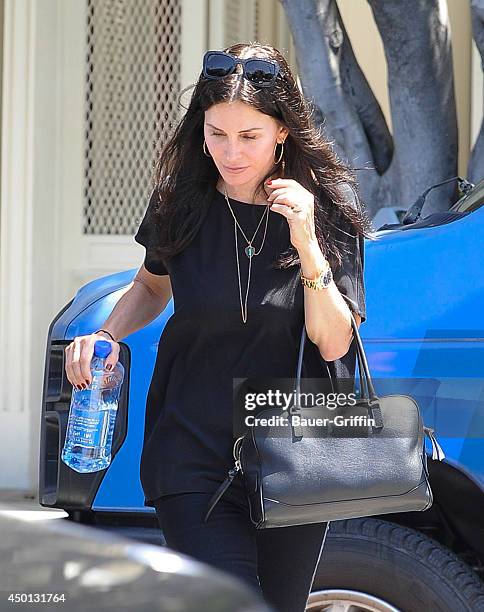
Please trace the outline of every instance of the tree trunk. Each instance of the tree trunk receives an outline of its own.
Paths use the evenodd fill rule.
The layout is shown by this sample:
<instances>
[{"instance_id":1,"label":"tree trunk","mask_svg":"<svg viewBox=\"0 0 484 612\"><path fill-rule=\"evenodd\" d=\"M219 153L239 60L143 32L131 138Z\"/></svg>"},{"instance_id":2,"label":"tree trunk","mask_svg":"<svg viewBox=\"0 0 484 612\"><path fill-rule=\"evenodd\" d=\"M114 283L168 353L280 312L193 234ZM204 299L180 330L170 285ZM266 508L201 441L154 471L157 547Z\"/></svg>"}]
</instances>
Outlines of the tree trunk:
<instances>
[{"instance_id":1,"label":"tree trunk","mask_svg":"<svg viewBox=\"0 0 484 612\"><path fill-rule=\"evenodd\" d=\"M371 218L381 206L401 205L408 208L426 187L457 174L458 141L450 34L446 6L437 0L406 0L400 1L368 0L383 42L388 69L389 94L392 116L393 138L389 131L380 108L356 60L335 0L280 0L286 13L296 49L298 68L304 93L317 107L326 132L340 158L357 170L363 200ZM431 192L425 202L424 216L436 210L447 210L455 199L456 187L452 182Z\"/></svg>"},{"instance_id":2,"label":"tree trunk","mask_svg":"<svg viewBox=\"0 0 484 612\"><path fill-rule=\"evenodd\" d=\"M388 171L383 178L385 183L390 181L389 194L395 187L402 203L411 202L425 189L432 184L457 175L458 143L457 120L454 87L452 49L446 4L435 0L410 0L388 2L388 0L368 0L383 42L388 70L388 85L396 154ZM454 200L457 184L451 183L432 191L426 199L425 213L441 210L447 210Z\"/></svg>"},{"instance_id":3,"label":"tree trunk","mask_svg":"<svg viewBox=\"0 0 484 612\"><path fill-rule=\"evenodd\" d=\"M470 156L467 175L470 181L476 183L484 178L484 122L481 122L481 126L479 134ZM472 0L471 5L471 12L473 36L481 58L481 67L484 71L484 0Z\"/></svg>"}]
</instances>

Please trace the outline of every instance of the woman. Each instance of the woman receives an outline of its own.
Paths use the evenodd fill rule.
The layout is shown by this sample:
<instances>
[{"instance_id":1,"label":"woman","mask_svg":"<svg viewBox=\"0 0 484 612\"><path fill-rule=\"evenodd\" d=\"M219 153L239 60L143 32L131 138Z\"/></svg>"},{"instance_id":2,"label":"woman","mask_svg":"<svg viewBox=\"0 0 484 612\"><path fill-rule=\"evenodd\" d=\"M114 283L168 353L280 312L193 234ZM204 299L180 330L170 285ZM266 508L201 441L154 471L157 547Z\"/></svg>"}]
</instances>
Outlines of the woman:
<instances>
[{"instance_id":1,"label":"woman","mask_svg":"<svg viewBox=\"0 0 484 612\"><path fill-rule=\"evenodd\" d=\"M186 113L160 155L156 175L156 185L135 239L147 248L144 265L99 332L85 338L76 354L90 358L95 340L102 336L114 342L109 362L115 364L120 350L115 341L147 324L160 313L173 293L175 308L162 333L148 395L140 476L147 506L154 507L168 546L238 576L259 592L276 611L304 611L324 542L329 523L256 530L251 523L243 482L237 477L214 509L207 523L203 521L209 500L233 464L233 382L236 377L292 378L295 372L302 324L306 325L308 337L304 359L303 377L330 378L332 386L345 377L354 382L356 356L349 309L353 310L358 326L366 317L363 271L364 236L372 229L358 203L355 177L339 160L311 120L313 109L302 95L283 56L273 47L255 43L234 45L223 52L208 52ZM74 346L68 375L74 384L90 378L76 361Z\"/></svg>"}]
</instances>

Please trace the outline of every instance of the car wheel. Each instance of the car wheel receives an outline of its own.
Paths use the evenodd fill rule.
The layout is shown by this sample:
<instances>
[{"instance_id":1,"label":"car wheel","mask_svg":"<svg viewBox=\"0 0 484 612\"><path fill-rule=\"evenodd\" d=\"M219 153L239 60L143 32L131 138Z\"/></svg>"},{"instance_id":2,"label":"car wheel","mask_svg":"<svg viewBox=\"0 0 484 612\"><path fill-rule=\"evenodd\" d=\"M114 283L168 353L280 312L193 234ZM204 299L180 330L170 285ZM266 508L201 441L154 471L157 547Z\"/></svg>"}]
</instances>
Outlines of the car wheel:
<instances>
[{"instance_id":1,"label":"car wheel","mask_svg":"<svg viewBox=\"0 0 484 612\"><path fill-rule=\"evenodd\" d=\"M447 612L484 610L484 584L471 568L450 551L434 540L415 530L387 521L375 518L359 518L331 522L306 609L315 612L421 612L426 609L435 612Z\"/></svg>"}]
</instances>

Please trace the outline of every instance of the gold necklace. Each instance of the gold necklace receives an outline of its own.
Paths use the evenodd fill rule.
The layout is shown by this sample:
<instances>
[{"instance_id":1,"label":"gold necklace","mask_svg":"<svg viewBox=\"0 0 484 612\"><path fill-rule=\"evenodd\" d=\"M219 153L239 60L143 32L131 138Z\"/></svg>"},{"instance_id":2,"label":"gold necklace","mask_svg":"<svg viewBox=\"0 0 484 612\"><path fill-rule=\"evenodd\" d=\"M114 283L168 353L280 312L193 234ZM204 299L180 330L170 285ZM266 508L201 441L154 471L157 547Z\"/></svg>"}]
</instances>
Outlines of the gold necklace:
<instances>
[{"instance_id":1,"label":"gold necklace","mask_svg":"<svg viewBox=\"0 0 484 612\"><path fill-rule=\"evenodd\" d=\"M234 225L235 245L237 265L239 292L239 296L241 308L242 319L245 324L247 321L247 302L250 284L252 257L258 255L261 251L265 241L269 214L269 205L267 205L265 210L253 235L251 241L248 240L233 211L231 206L224 185L224 195L234 220ZM246 241L248 246L245 249L246 254L249 259L247 288L245 298L245 307L242 301L242 294L239 259L237 233L237 227L239 228ZM266 216L266 221L263 239L260 249L256 252L255 248L252 245L258 230L262 222L265 214Z\"/></svg>"}]
</instances>

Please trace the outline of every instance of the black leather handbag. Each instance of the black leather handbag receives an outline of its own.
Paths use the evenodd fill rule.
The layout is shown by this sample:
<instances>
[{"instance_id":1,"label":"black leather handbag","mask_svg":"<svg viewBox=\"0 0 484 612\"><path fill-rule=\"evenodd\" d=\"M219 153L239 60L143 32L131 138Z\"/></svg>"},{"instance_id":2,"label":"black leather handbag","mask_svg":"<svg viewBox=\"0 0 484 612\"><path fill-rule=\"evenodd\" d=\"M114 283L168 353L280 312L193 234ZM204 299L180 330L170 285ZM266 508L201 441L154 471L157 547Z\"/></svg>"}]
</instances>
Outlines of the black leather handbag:
<instances>
[{"instance_id":1,"label":"black leather handbag","mask_svg":"<svg viewBox=\"0 0 484 612\"><path fill-rule=\"evenodd\" d=\"M443 460L445 456L431 428L424 426L418 405L412 397L404 395L377 396L373 386L364 349L354 317L351 313L353 331L356 341L359 369L360 393L353 405L340 406L337 410L340 416L365 415L368 425L345 429L345 435L335 434L336 427L325 430L314 426L309 419L314 418L314 407L301 407L299 397L306 330L303 325L296 374L296 401L288 410L272 407L260 410L258 418L278 415L288 419L289 425L253 425L244 436L237 439L234 445L235 464L210 501L205 521L236 475L241 472L248 498L251 520L258 529L306 524L391 513L426 510L433 504L433 497L429 481L424 433L430 438L432 445L432 459ZM290 415L300 416L297 422Z\"/></svg>"}]
</instances>

